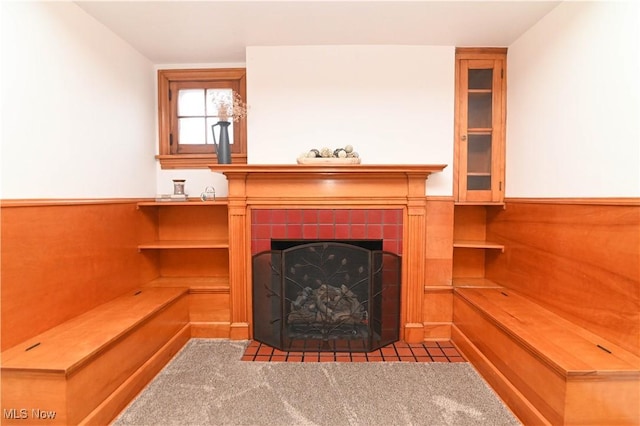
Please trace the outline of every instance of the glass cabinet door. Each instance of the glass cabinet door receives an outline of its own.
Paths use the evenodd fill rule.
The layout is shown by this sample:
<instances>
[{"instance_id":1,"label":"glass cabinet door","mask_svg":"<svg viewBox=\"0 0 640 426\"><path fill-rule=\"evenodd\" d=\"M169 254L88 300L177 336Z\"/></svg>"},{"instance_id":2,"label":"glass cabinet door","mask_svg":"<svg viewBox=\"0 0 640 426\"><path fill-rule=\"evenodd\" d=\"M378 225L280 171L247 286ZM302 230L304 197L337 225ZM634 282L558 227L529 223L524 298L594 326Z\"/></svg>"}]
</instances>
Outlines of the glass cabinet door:
<instances>
[{"instance_id":1,"label":"glass cabinet door","mask_svg":"<svg viewBox=\"0 0 640 426\"><path fill-rule=\"evenodd\" d=\"M490 59L484 60L463 59L458 62L459 69L458 106L458 182L457 201L482 202L498 202L503 200L503 152L502 148L503 132L502 84L503 74L502 61Z\"/></svg>"}]
</instances>

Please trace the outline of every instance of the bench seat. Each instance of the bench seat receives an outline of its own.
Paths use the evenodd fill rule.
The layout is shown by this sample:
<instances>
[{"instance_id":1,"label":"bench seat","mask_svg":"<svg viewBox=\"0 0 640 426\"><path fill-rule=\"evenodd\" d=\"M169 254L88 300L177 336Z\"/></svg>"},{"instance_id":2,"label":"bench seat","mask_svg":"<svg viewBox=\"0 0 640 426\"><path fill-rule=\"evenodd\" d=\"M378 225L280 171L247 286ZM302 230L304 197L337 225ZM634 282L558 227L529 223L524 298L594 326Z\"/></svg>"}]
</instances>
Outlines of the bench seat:
<instances>
[{"instance_id":1,"label":"bench seat","mask_svg":"<svg viewBox=\"0 0 640 426\"><path fill-rule=\"evenodd\" d=\"M117 298L2 352L2 390L3 424L26 424L24 420L38 420L38 424L107 424L118 413L190 338L187 288L144 288ZM36 418L40 412L55 413L55 417L44 420Z\"/></svg>"},{"instance_id":2,"label":"bench seat","mask_svg":"<svg viewBox=\"0 0 640 426\"><path fill-rule=\"evenodd\" d=\"M513 291L502 288L455 288L454 293L454 322L452 340L479 370L513 410L527 424L640 424L640 358L620 347L572 323Z\"/></svg>"}]
</instances>

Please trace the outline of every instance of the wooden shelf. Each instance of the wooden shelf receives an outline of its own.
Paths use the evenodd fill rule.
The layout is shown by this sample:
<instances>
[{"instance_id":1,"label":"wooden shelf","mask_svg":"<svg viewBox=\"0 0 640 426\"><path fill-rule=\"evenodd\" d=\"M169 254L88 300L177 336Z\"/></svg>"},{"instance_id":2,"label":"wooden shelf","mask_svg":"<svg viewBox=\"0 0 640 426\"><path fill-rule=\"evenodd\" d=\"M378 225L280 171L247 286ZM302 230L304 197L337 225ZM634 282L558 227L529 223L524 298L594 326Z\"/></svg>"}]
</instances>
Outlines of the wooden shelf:
<instances>
[{"instance_id":1,"label":"wooden shelf","mask_svg":"<svg viewBox=\"0 0 640 426\"><path fill-rule=\"evenodd\" d=\"M456 206L488 206L486 207L499 206L505 208L506 205L505 202L496 202L476 201L457 201L453 204Z\"/></svg>"},{"instance_id":2,"label":"wooden shelf","mask_svg":"<svg viewBox=\"0 0 640 426\"><path fill-rule=\"evenodd\" d=\"M168 240L166 241L158 241L146 243L138 245L138 250L155 249L229 249L229 242L225 240Z\"/></svg>"},{"instance_id":3,"label":"wooden shelf","mask_svg":"<svg viewBox=\"0 0 640 426\"><path fill-rule=\"evenodd\" d=\"M229 275L221 275L219 276L215 276L175 277L158 277L145 285L149 287L163 287L168 288L181 287L189 288L191 292L201 292L203 291L221 293L229 293Z\"/></svg>"},{"instance_id":4,"label":"wooden shelf","mask_svg":"<svg viewBox=\"0 0 640 426\"><path fill-rule=\"evenodd\" d=\"M504 245L502 244L485 241L463 240L454 241L453 248L462 248L485 249L493 249L500 250L504 253Z\"/></svg>"},{"instance_id":5,"label":"wooden shelf","mask_svg":"<svg viewBox=\"0 0 640 426\"><path fill-rule=\"evenodd\" d=\"M230 268L230 253L228 211L228 197L203 202L200 198L191 198L185 201L158 201L151 199L136 203L141 216L141 227L138 251L143 253L148 259L151 267L144 274L145 288L180 288L188 292L189 315L192 337L217 338L229 338L232 333L231 327Z\"/></svg>"},{"instance_id":6,"label":"wooden shelf","mask_svg":"<svg viewBox=\"0 0 640 426\"><path fill-rule=\"evenodd\" d=\"M453 277L452 283L454 287L465 288L504 288L493 281L485 278L457 278Z\"/></svg>"},{"instance_id":7,"label":"wooden shelf","mask_svg":"<svg viewBox=\"0 0 640 426\"><path fill-rule=\"evenodd\" d=\"M146 201L137 203L137 208L141 207L174 206L215 206L217 205L224 206L228 205L228 198L218 198L213 201L203 201L199 199L193 199L186 201Z\"/></svg>"}]
</instances>

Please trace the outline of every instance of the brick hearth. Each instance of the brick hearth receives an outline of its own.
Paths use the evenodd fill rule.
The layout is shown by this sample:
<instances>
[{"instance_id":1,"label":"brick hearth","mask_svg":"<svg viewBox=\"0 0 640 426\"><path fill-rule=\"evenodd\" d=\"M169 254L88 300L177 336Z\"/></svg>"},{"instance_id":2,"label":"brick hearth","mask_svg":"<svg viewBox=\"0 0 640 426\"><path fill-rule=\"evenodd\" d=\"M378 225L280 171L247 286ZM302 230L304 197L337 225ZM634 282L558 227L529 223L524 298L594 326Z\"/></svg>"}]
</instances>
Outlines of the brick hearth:
<instances>
[{"instance_id":1,"label":"brick hearth","mask_svg":"<svg viewBox=\"0 0 640 426\"><path fill-rule=\"evenodd\" d=\"M285 362L467 362L450 341L429 342L409 344L401 341L371 352L364 353L360 352L326 352L310 351L306 347L304 351L293 350L289 351L282 351L252 340L242 357L242 361Z\"/></svg>"}]
</instances>

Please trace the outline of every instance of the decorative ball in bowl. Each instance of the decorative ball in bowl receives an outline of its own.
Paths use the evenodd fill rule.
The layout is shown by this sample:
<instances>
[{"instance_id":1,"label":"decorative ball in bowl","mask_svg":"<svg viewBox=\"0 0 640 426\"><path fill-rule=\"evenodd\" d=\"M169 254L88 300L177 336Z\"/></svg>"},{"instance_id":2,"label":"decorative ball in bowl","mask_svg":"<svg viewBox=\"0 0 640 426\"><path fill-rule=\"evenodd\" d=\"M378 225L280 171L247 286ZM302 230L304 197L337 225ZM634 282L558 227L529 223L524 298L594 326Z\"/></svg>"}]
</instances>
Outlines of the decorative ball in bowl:
<instances>
[{"instance_id":1,"label":"decorative ball in bowl","mask_svg":"<svg viewBox=\"0 0 640 426\"><path fill-rule=\"evenodd\" d=\"M359 154L353 150L353 146L347 145L342 148L332 149L325 147L318 149L314 148L298 156L297 160L298 164L320 164L324 163L345 164L359 164L361 161Z\"/></svg>"}]
</instances>

